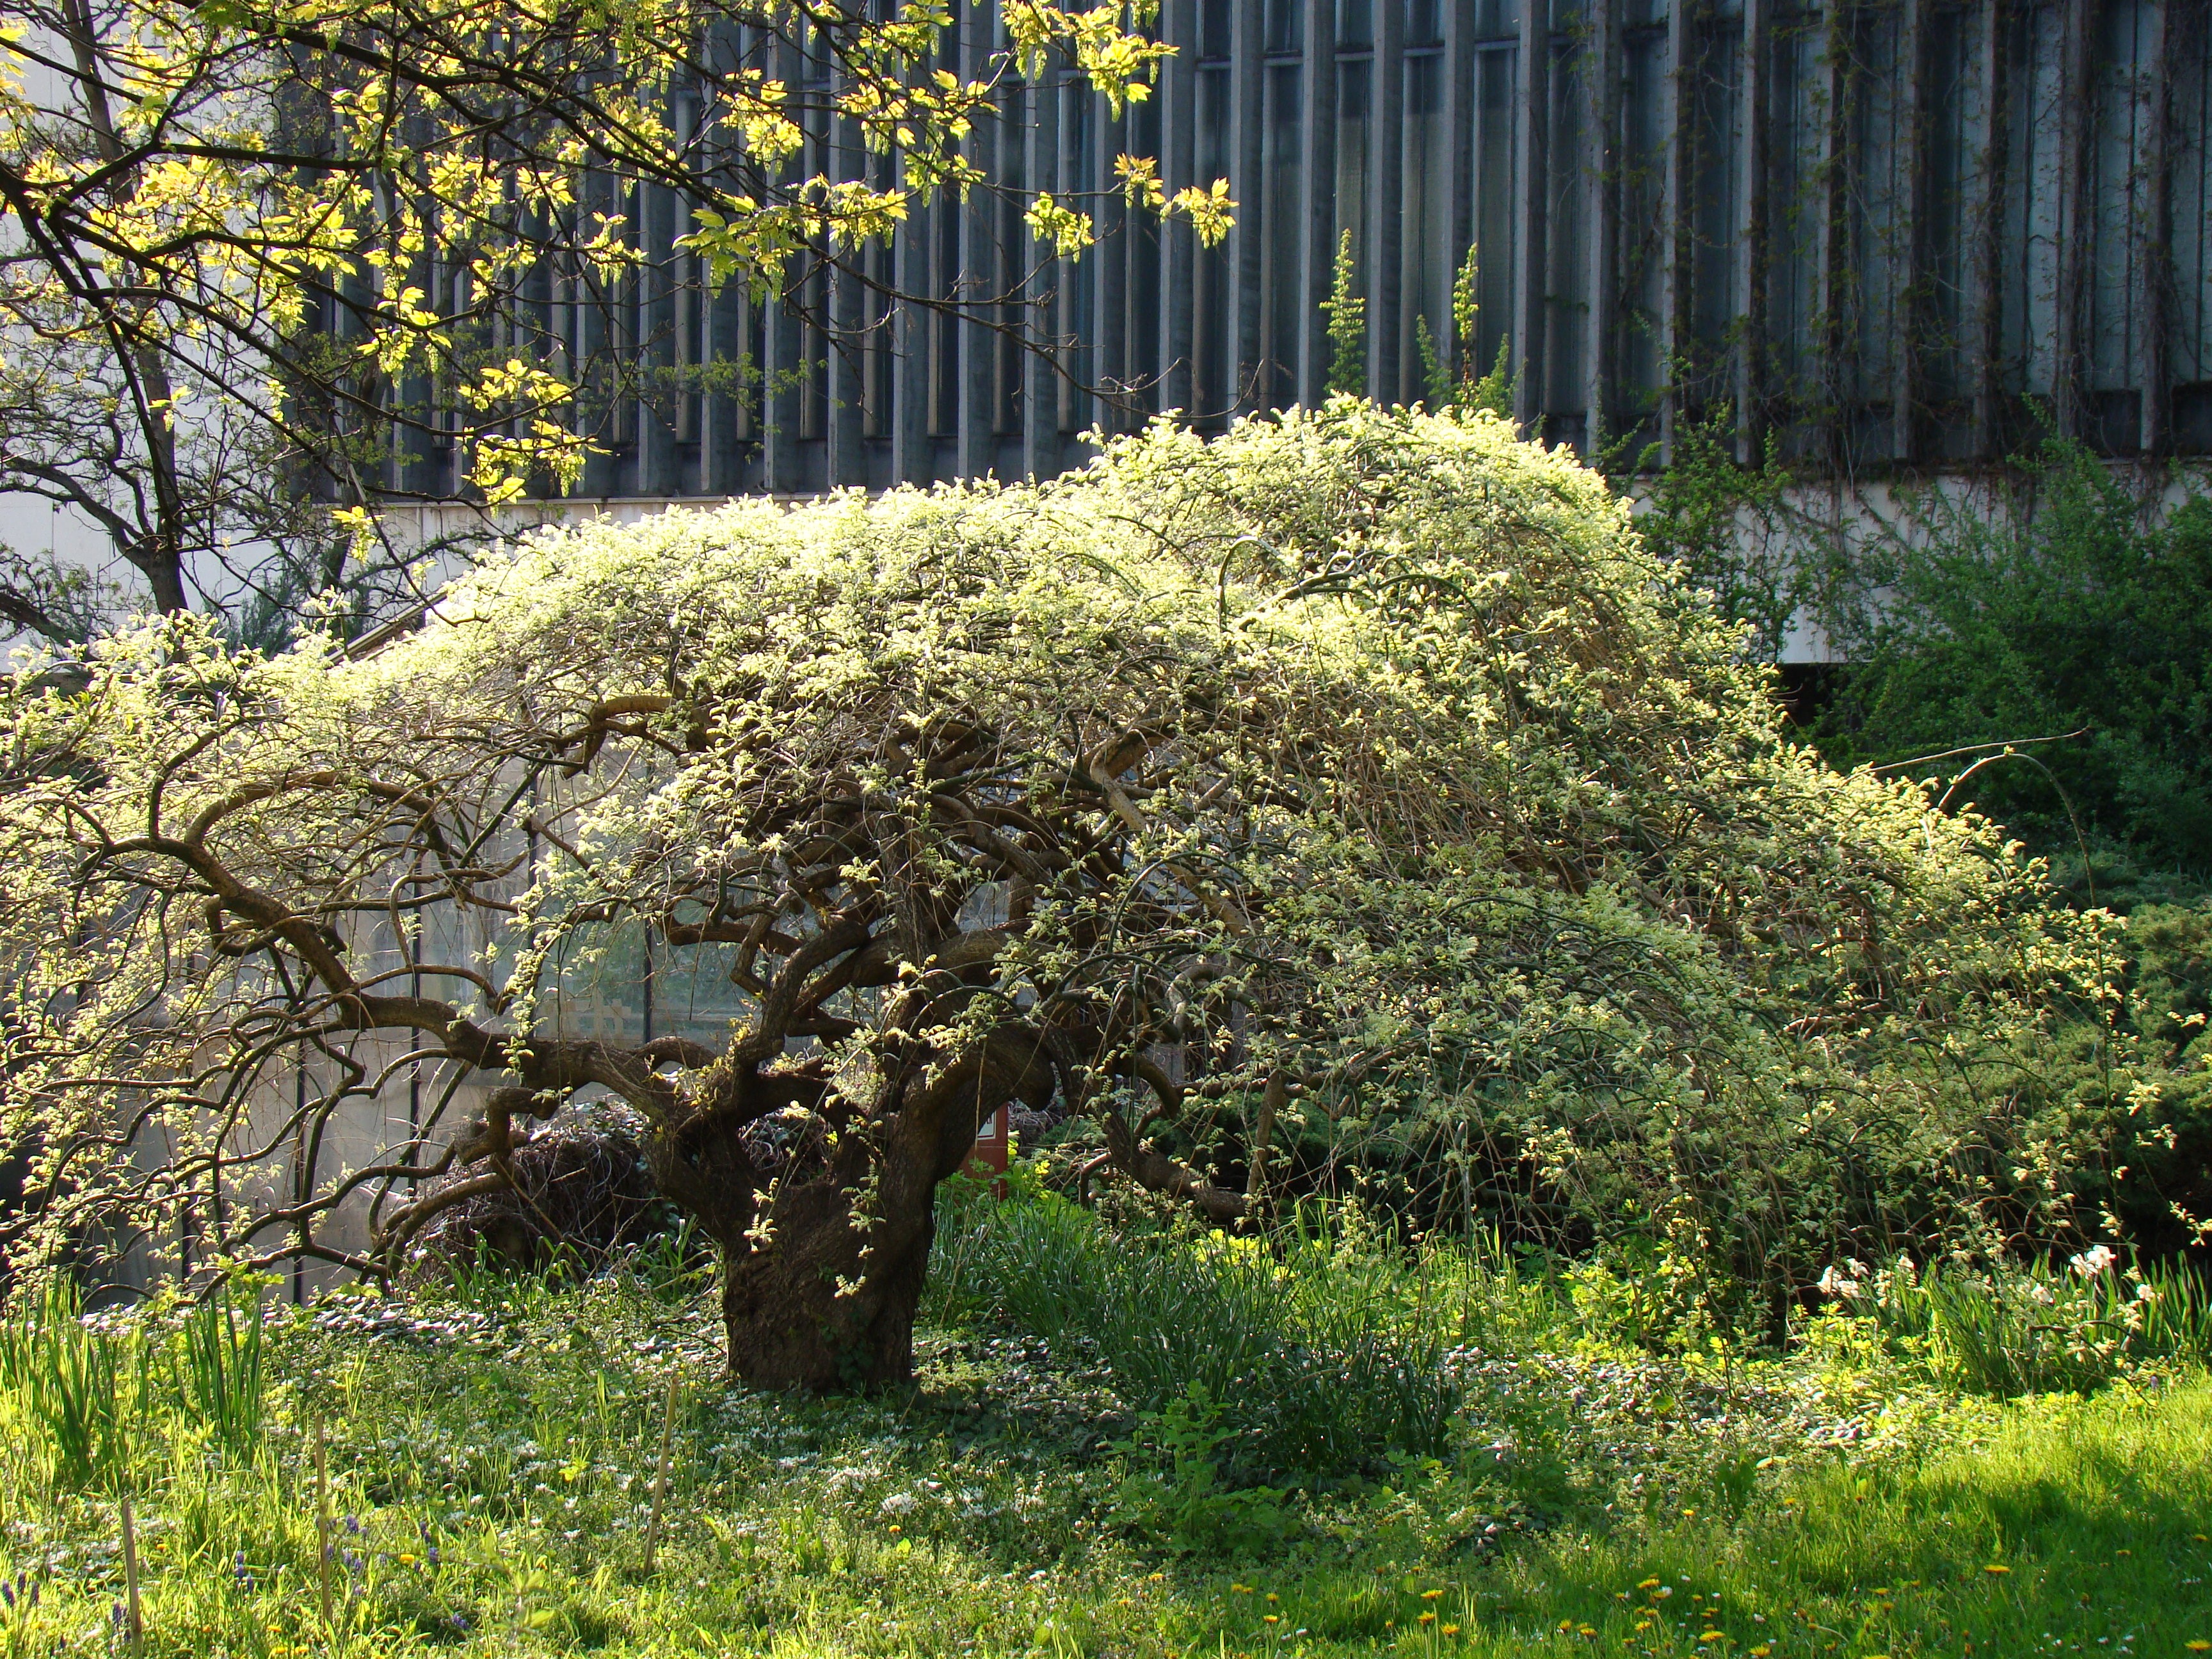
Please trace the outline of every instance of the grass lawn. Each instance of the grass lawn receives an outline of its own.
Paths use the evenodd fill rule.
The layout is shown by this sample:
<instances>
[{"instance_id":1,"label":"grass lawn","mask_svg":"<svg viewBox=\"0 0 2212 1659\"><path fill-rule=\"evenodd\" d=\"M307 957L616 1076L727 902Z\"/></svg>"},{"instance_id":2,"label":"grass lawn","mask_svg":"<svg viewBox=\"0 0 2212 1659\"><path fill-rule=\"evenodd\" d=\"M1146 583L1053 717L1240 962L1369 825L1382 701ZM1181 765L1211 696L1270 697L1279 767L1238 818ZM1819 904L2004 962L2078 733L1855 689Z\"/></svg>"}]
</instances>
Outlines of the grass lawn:
<instances>
[{"instance_id":1,"label":"grass lawn","mask_svg":"<svg viewBox=\"0 0 2212 1659\"><path fill-rule=\"evenodd\" d=\"M1093 1344L1048 1341L994 1321L927 1332L920 1387L903 1397L821 1401L726 1389L714 1382L717 1330L706 1302L619 1277L568 1290L517 1283L451 1303L340 1298L270 1326L266 1413L251 1458L226 1455L176 1412L153 1411L132 1456L145 1652L272 1656L343 1653L1279 1655L1345 1653L2086 1654L2187 1655L2212 1638L2212 1384L2191 1372L2124 1381L2090 1401L2052 1397L2000 1407L1825 1356L1720 1368L1607 1351L1455 1357L1470 1404L1447 1457L1400 1457L1282 1496L1226 1492L1204 1454L1206 1413L1139 1433ZM12 1581L0 1655L112 1652L125 1646L117 1498L53 1481L20 1400L9 1399L0 1543ZM309 1401L325 1403L334 1557L324 1625ZM678 1401L655 1571L641 1564L671 1378Z\"/></svg>"}]
</instances>

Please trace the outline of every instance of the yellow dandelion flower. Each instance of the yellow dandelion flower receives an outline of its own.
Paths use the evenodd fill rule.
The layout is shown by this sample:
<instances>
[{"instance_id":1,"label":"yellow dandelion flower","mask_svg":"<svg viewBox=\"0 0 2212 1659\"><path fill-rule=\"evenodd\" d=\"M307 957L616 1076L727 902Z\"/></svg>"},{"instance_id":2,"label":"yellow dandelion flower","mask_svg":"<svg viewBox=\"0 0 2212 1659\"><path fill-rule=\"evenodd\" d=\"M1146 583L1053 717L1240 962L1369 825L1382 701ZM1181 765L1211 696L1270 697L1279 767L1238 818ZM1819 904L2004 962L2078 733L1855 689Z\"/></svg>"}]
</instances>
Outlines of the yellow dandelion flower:
<instances>
[{"instance_id":1,"label":"yellow dandelion flower","mask_svg":"<svg viewBox=\"0 0 2212 1659\"><path fill-rule=\"evenodd\" d=\"M411 1553L403 1553L397 1559L401 1565L411 1566L417 1564L417 1558Z\"/></svg>"},{"instance_id":2,"label":"yellow dandelion flower","mask_svg":"<svg viewBox=\"0 0 2212 1659\"><path fill-rule=\"evenodd\" d=\"M1709 1629L1702 1633L1698 1638L1699 1644L1705 1644L1722 1642L1727 1639L1723 1632Z\"/></svg>"},{"instance_id":3,"label":"yellow dandelion flower","mask_svg":"<svg viewBox=\"0 0 2212 1659\"><path fill-rule=\"evenodd\" d=\"M1432 1601L1440 1598L1444 1593L1441 1588L1426 1589L1421 1593L1421 1600Z\"/></svg>"},{"instance_id":4,"label":"yellow dandelion flower","mask_svg":"<svg viewBox=\"0 0 2212 1659\"><path fill-rule=\"evenodd\" d=\"M1279 1594L1271 1592L1267 1594L1265 1600L1270 1603L1279 1603L1280 1599Z\"/></svg>"},{"instance_id":5,"label":"yellow dandelion flower","mask_svg":"<svg viewBox=\"0 0 2212 1659\"><path fill-rule=\"evenodd\" d=\"M1647 1619L1638 1622L1634 1628L1638 1633L1651 1627L1652 1621Z\"/></svg>"},{"instance_id":6,"label":"yellow dandelion flower","mask_svg":"<svg viewBox=\"0 0 2212 1659\"><path fill-rule=\"evenodd\" d=\"M1771 1645L1761 1644L1753 1646L1747 1650L1752 1659L1767 1659L1771 1651Z\"/></svg>"},{"instance_id":7,"label":"yellow dandelion flower","mask_svg":"<svg viewBox=\"0 0 2212 1659\"><path fill-rule=\"evenodd\" d=\"M1646 1590L1658 1587L1662 1581L1657 1577L1649 1577L1639 1582L1635 1588L1640 1590Z\"/></svg>"},{"instance_id":8,"label":"yellow dandelion flower","mask_svg":"<svg viewBox=\"0 0 2212 1659\"><path fill-rule=\"evenodd\" d=\"M1254 1593L1253 1587L1241 1583L1232 1583L1231 1589L1233 1594L1250 1595Z\"/></svg>"},{"instance_id":9,"label":"yellow dandelion flower","mask_svg":"<svg viewBox=\"0 0 2212 1659\"><path fill-rule=\"evenodd\" d=\"M2212 1640L2200 1639L2191 1640L2185 1644L2185 1650L2193 1652L2212 1651Z\"/></svg>"},{"instance_id":10,"label":"yellow dandelion flower","mask_svg":"<svg viewBox=\"0 0 2212 1659\"><path fill-rule=\"evenodd\" d=\"M1586 1624L1577 1626L1577 1633L1586 1638L1594 1638L1597 1633L1595 1628L1592 1626Z\"/></svg>"},{"instance_id":11,"label":"yellow dandelion flower","mask_svg":"<svg viewBox=\"0 0 2212 1659\"><path fill-rule=\"evenodd\" d=\"M2005 1576L2010 1574L2011 1569L2007 1565L1994 1563L1984 1565L1983 1571L1985 1574L1992 1576Z\"/></svg>"},{"instance_id":12,"label":"yellow dandelion flower","mask_svg":"<svg viewBox=\"0 0 2212 1659\"><path fill-rule=\"evenodd\" d=\"M1277 1624L1281 1621L1279 1614L1271 1613L1264 1616L1264 1622L1272 1625Z\"/></svg>"},{"instance_id":13,"label":"yellow dandelion flower","mask_svg":"<svg viewBox=\"0 0 2212 1659\"><path fill-rule=\"evenodd\" d=\"M1436 1622L1436 1613L1425 1611L1419 1614L1417 1623L1425 1626Z\"/></svg>"},{"instance_id":14,"label":"yellow dandelion flower","mask_svg":"<svg viewBox=\"0 0 2212 1659\"><path fill-rule=\"evenodd\" d=\"M1461 1631L1461 1626L1448 1623L1441 1626L1440 1630L1441 1633L1446 1636L1457 1636Z\"/></svg>"}]
</instances>

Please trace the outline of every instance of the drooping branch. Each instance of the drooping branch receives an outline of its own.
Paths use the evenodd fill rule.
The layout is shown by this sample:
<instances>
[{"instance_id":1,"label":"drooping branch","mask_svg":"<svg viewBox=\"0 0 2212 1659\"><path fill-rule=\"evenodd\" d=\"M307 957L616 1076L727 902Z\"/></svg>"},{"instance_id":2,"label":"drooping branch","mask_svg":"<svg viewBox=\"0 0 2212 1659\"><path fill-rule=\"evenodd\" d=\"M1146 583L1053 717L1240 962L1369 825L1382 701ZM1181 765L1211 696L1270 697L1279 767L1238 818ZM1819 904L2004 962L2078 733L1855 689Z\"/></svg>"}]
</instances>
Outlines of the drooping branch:
<instances>
[{"instance_id":1,"label":"drooping branch","mask_svg":"<svg viewBox=\"0 0 2212 1659\"><path fill-rule=\"evenodd\" d=\"M1211 1220L1220 1225L1243 1220L1249 1211L1245 1197L1212 1183L1195 1170L1139 1141L1120 1113L1109 1106L1098 1113L1111 1164L1146 1189L1170 1198L1192 1203Z\"/></svg>"},{"instance_id":2,"label":"drooping branch","mask_svg":"<svg viewBox=\"0 0 2212 1659\"><path fill-rule=\"evenodd\" d=\"M1217 1225L1243 1220L1249 1209L1244 1197L1210 1182L1198 1171L1155 1149L1134 1130L1109 1097L1085 1081L1091 1073L1076 1037L1066 1030L1049 1030L1044 1040L1073 1110L1087 1113L1099 1123L1106 1141L1105 1158L1113 1167L1149 1191L1192 1204ZM1171 1117L1180 1110L1184 1091L1158 1063L1140 1052L1128 1057L1123 1069L1146 1085L1160 1103L1161 1111Z\"/></svg>"}]
</instances>

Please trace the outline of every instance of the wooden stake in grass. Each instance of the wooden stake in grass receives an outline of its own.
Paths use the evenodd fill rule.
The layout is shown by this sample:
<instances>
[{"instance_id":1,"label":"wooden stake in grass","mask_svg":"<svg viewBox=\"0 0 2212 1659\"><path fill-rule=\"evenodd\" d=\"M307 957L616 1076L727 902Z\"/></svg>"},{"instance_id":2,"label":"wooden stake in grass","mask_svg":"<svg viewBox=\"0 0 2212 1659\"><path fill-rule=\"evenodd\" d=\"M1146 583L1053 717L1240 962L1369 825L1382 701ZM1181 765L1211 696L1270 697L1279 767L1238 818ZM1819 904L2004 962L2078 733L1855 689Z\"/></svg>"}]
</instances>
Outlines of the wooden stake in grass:
<instances>
[{"instance_id":1,"label":"wooden stake in grass","mask_svg":"<svg viewBox=\"0 0 2212 1659\"><path fill-rule=\"evenodd\" d=\"M648 1576L653 1572L667 1480L670 1468L673 1420L678 1395L678 1379L672 1375L669 1381L665 1410L663 1434L643 1553L642 1571Z\"/></svg>"},{"instance_id":2,"label":"wooden stake in grass","mask_svg":"<svg viewBox=\"0 0 2212 1659\"><path fill-rule=\"evenodd\" d=\"M317 1531L319 1547L319 1596L322 1624L326 1632L332 1627L331 1571L333 1549L328 1487L326 1436L324 1419L316 1417L314 1453L318 1504Z\"/></svg>"},{"instance_id":3,"label":"wooden stake in grass","mask_svg":"<svg viewBox=\"0 0 2212 1659\"><path fill-rule=\"evenodd\" d=\"M120 1493L120 1525L126 1592L125 1636L128 1647L134 1652L139 1649L143 1637L140 1595L138 1564L134 1513L127 1488Z\"/></svg>"}]
</instances>

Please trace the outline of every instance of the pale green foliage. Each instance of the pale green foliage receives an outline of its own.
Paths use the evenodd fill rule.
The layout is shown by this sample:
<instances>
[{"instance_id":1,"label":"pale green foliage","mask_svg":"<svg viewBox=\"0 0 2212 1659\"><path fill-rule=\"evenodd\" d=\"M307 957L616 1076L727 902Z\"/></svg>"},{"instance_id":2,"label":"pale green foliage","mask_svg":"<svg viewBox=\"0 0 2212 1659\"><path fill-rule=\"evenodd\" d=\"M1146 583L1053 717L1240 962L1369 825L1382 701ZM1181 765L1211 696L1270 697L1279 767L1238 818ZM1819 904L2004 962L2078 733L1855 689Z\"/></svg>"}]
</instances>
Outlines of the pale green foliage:
<instances>
[{"instance_id":1,"label":"pale green foliage","mask_svg":"<svg viewBox=\"0 0 2212 1659\"><path fill-rule=\"evenodd\" d=\"M349 532L364 554L383 489L449 494L493 506L572 487L619 408L714 389L712 368L661 372L653 329L617 352L550 325L541 295L550 282L574 305L620 311L695 268L714 290L733 280L791 308L809 304L799 271L889 239L919 205L992 190L1025 210L1054 258L1073 258L1094 240L1085 206L992 181L975 140L1008 77L1063 63L1117 114L1149 97L1167 46L1152 0L1066 9L1044 0L1006 6L998 44L955 74L940 66L946 30L974 26L941 0L876 7L734 6L711 0L542 4L540 0L229 0L185 6L142 0L94 7L12 0L0 10L0 493L69 503L143 574L155 607L181 610L232 549L276 539L301 566L246 586L336 585ZM1155 179L1142 204L1218 243L1234 221L1225 179L1164 192L1152 158L1121 157ZM828 123L896 170L806 144ZM0 622L18 624L36 594L0 591ZM453 447L452 481L425 482L434 446ZM63 610L27 623L50 635L72 620ZM675 210L655 206L645 185L679 195ZM1000 307L999 294L935 304Z\"/></svg>"},{"instance_id":2,"label":"pale green foliage","mask_svg":"<svg viewBox=\"0 0 2212 1659\"><path fill-rule=\"evenodd\" d=\"M8 1127L106 1203L125 1188L149 1221L206 1180L146 1181L100 1134L132 1109L200 1154L237 1145L239 1079L262 1066L270 974L313 978L277 915L340 925L507 854L523 823L522 763L558 755L531 825L559 842L510 911L479 908L478 988L441 969L467 1020L528 1033L553 955L639 918L669 926L768 868L816 870L823 901L896 918L946 916L994 882L1015 894L989 988L925 1030L947 1065L992 1031L1080 1033L1096 1114L1123 1110L1136 1055L1170 1045L1206 1114L1237 1123L1277 1069L1294 1083L1277 1135L1340 1164L1423 1137L1454 1147L1470 1211L1526 1202L1518 1226L1648 1237L1681 1263L1685 1307L1723 1297L1726 1274L1801 1285L1862 1236L1936 1232L1982 1243L2065 1226L2066 1170L2023 1137L2023 1078L2053 996L2104 996L2105 921L2051 903L2038 868L1909 785L1835 773L1786 739L1740 632L1644 546L1600 477L1499 422L1337 403L1205 440L1166 424L1111 442L1091 469L1048 486L854 494L793 509L766 501L538 536L453 587L422 631L358 662L319 640L258 662L173 622L113 641L84 693L12 692L3 731L17 779L0 808L0 944L16 992L6 1029ZM840 1087L863 1113L906 1036L878 1029L880 1002L849 994ZM212 936L191 837L240 887ZM948 730L975 734L969 769L895 759ZM860 799L862 832L817 841L804 802ZM995 815L999 866L980 854L958 787ZM1036 829L1085 825L1086 859ZM308 996L334 1021L368 989Z\"/></svg>"}]
</instances>

